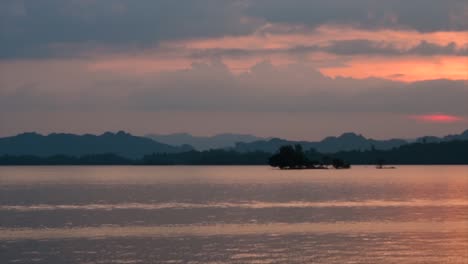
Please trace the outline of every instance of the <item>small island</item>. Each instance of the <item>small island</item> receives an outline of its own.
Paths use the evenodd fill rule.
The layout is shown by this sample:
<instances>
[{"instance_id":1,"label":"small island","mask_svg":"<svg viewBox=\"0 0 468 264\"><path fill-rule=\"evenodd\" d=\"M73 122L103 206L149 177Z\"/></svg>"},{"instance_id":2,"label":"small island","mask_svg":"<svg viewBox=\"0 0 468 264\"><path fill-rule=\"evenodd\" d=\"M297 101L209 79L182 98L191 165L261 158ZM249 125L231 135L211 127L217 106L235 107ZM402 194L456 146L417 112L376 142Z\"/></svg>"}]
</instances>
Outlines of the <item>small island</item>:
<instances>
[{"instance_id":1,"label":"small island","mask_svg":"<svg viewBox=\"0 0 468 264\"><path fill-rule=\"evenodd\" d=\"M329 169L331 165L331 167L337 169L349 169L351 165L340 159L335 158L331 159L326 156L322 157L322 162L315 160L310 160L306 154L303 150L301 145L298 144L294 146L287 145L280 147L279 151L269 158L268 162L270 166L279 168L283 170L289 170L312 169Z\"/></svg>"}]
</instances>

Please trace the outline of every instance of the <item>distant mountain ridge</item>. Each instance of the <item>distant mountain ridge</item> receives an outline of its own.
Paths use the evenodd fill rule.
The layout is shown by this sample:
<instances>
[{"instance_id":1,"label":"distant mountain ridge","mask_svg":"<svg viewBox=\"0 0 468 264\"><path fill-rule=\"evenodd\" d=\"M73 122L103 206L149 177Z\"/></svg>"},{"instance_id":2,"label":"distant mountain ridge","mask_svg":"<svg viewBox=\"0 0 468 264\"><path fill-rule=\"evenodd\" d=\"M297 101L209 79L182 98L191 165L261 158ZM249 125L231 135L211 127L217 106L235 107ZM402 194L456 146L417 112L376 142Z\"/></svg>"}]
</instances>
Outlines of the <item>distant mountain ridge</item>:
<instances>
[{"instance_id":1,"label":"distant mountain ridge","mask_svg":"<svg viewBox=\"0 0 468 264\"><path fill-rule=\"evenodd\" d=\"M261 140L266 140L269 138L264 138L251 135L247 134L235 134L229 133L219 134L212 136L194 136L190 134L186 133L176 133L172 134L161 135L157 134L149 134L145 136L159 142L171 145L178 146L186 144L191 146L198 150L218 149L223 148L234 147L236 142L241 142L248 143Z\"/></svg>"},{"instance_id":2,"label":"distant mountain ridge","mask_svg":"<svg viewBox=\"0 0 468 264\"><path fill-rule=\"evenodd\" d=\"M96 154L111 153L128 158L139 158L150 153L173 153L191 151L193 147L185 145L177 147L157 142L148 138L135 136L121 131L116 133L107 132L100 135L89 135L91 134L80 135L60 133L54 133L47 135L43 135L36 133L25 133L10 137L0 138L0 155L33 155L42 157L60 154L78 156L90 154Z\"/></svg>"},{"instance_id":3,"label":"distant mountain ridge","mask_svg":"<svg viewBox=\"0 0 468 264\"><path fill-rule=\"evenodd\" d=\"M270 164L272 153L262 152L246 152L242 153L224 149L195 151L176 153L154 153L138 159L129 159L113 154L100 154L80 156L58 155L47 157L42 157L27 155L0 155L0 166L53 165L265 165ZM408 144L389 150L378 150L374 149L362 151L357 150L351 151L343 151L335 153L321 153L314 151L307 151L303 153L310 164L325 166L332 164L338 164L333 160L340 160L346 164L365 164L369 165L381 164L434 165L438 164L453 165L468 165L468 140L456 140L433 143L420 143L416 142Z\"/></svg>"},{"instance_id":4,"label":"distant mountain ridge","mask_svg":"<svg viewBox=\"0 0 468 264\"><path fill-rule=\"evenodd\" d=\"M248 135L224 134L212 137L194 137L188 134L177 134L167 138L173 140L173 145L162 143L149 138L134 135L121 131L116 133L108 132L98 135L80 135L60 133L54 133L47 135L43 135L36 133L25 133L10 137L0 138L0 155L31 155L41 157L60 155L79 156L111 153L125 158L136 159L154 153L180 153L195 150L192 146L175 140L179 138L193 139L198 140L199 150L214 149L223 149L242 153L258 151L272 153L276 152L282 145L301 144L304 150L308 150L312 148L321 153L334 153L342 151L360 150L364 151L373 149L380 150L388 150L415 142L424 143L435 143L459 140L468 140L468 129L461 134L442 137L423 137L412 140L397 139L381 140L370 139L356 133L345 133L337 137L327 137L320 141L315 142L303 141L294 141L276 138L258 140L259 137ZM223 145L228 142L233 145L229 147L216 147L218 143ZM238 142L244 139L251 142Z\"/></svg>"},{"instance_id":5,"label":"distant mountain ridge","mask_svg":"<svg viewBox=\"0 0 468 264\"><path fill-rule=\"evenodd\" d=\"M416 142L420 142L433 143L443 142L457 140L468 140L468 130L466 130L460 134L456 135L449 135L442 137L428 136L424 136L417 139L416 138Z\"/></svg>"},{"instance_id":6,"label":"distant mountain ridge","mask_svg":"<svg viewBox=\"0 0 468 264\"><path fill-rule=\"evenodd\" d=\"M303 141L292 141L283 139L275 138L268 140L262 140L248 143L238 142L232 149L239 152L262 151L273 153L279 149L282 145L291 145L300 144L303 148L307 150L312 148L322 153L333 153L341 151L362 150L369 150L373 148L380 150L387 150L405 145L411 143L408 140L400 139L378 140L367 138L359 134L349 132L337 137L327 137L320 141L315 142ZM451 135L439 138L440 137L422 137L415 140L417 142L443 142L457 140L468 140L468 129L459 135Z\"/></svg>"}]
</instances>

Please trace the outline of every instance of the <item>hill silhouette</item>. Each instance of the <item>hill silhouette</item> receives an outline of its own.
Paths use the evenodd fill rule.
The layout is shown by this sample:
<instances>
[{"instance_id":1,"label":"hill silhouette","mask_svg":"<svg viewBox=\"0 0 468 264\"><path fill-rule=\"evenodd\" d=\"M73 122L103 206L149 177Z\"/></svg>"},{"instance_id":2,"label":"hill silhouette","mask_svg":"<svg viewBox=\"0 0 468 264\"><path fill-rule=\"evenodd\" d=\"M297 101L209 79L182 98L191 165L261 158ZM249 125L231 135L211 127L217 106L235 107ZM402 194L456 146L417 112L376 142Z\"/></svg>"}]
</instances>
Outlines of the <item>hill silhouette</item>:
<instances>
[{"instance_id":1,"label":"hill silhouette","mask_svg":"<svg viewBox=\"0 0 468 264\"><path fill-rule=\"evenodd\" d=\"M150 134L145 136L159 142L176 146L184 145L185 144L193 146L195 149L199 150L218 149L225 148L234 147L236 142L242 142L249 143L254 141L265 140L265 138L255 136L246 134L234 134L228 133L220 134L212 136L194 136L190 134L186 133L177 133L173 134L162 135L154 134Z\"/></svg>"},{"instance_id":2,"label":"hill silhouette","mask_svg":"<svg viewBox=\"0 0 468 264\"><path fill-rule=\"evenodd\" d=\"M402 139L378 140L364 138L364 136L353 133L345 133L337 137L327 137L319 142L297 141L292 141L283 139L275 138L268 140L264 140L247 143L238 142L233 149L233 150L241 152L258 151L263 151L272 153L282 146L287 145L301 145L303 149L310 149L312 148L320 152L327 153L332 153L340 151L353 150L365 150L373 148L373 147L378 149L387 150L407 144L409 143Z\"/></svg>"},{"instance_id":3,"label":"hill silhouette","mask_svg":"<svg viewBox=\"0 0 468 264\"><path fill-rule=\"evenodd\" d=\"M457 140L437 143L413 143L389 150L380 150L374 149L362 151L358 150L337 152L332 154L316 152L313 148L302 152L302 146L295 147L297 151L286 151L286 159L281 156L279 160L274 158L277 153L281 153L281 147L274 154L260 151L252 152L239 152L224 149L200 151L191 150L186 152L170 153L155 153L146 155L141 158L129 159L112 153L104 154L91 154L78 156L66 155L55 155L44 157L29 155L0 155L0 165L265 165L269 164L280 167L291 168L316 168L332 166L339 168L347 168L349 164L468 164L468 140L462 141Z\"/></svg>"},{"instance_id":4,"label":"hill silhouette","mask_svg":"<svg viewBox=\"0 0 468 264\"><path fill-rule=\"evenodd\" d=\"M419 138L415 140L416 142L425 143L431 143L444 142L458 140L464 141L462 140L468 140L468 130L466 130L460 134L456 135L449 135L442 137L428 136L424 136Z\"/></svg>"},{"instance_id":5,"label":"hill silhouette","mask_svg":"<svg viewBox=\"0 0 468 264\"><path fill-rule=\"evenodd\" d=\"M166 153L186 153L195 149L189 145L173 146L158 142L148 138L136 136L121 131L116 133L107 132L100 135L79 135L59 133L54 133L47 135L41 135L37 133L25 133L10 137L0 138L0 155L48 157L56 155L60 155L80 157L84 155L107 154L112 154L133 160L139 159L146 155ZM319 153L329 154L333 153L350 152L362 156L366 151L383 150L391 150L409 145L407 141L399 139L383 140L369 139L354 133L345 133L338 137L328 137L318 142L294 141L276 138L268 140L260 140L248 143L242 142L236 143L234 147L217 149L228 151L217 153L225 156L229 153L236 157L233 153L275 153L281 146L290 145L300 145L304 151L314 150ZM468 139L468 130L458 135L450 135L443 137L422 137L413 141L417 143L442 143ZM207 152L205 157L217 152ZM353 159L344 158L352 163ZM233 139L238 136L226 136Z\"/></svg>"},{"instance_id":6,"label":"hill silhouette","mask_svg":"<svg viewBox=\"0 0 468 264\"><path fill-rule=\"evenodd\" d=\"M37 133L25 133L10 137L0 138L0 155L29 155L41 157L51 156L59 154L73 156L78 156L94 154L112 153L126 158L137 159L149 153L171 153L191 151L193 147L186 145L178 147L165 144L143 137L134 136L128 133L121 131L116 133L107 132L100 135L79 135L59 133L53 133L45 136Z\"/></svg>"},{"instance_id":7,"label":"hill silhouette","mask_svg":"<svg viewBox=\"0 0 468 264\"><path fill-rule=\"evenodd\" d=\"M282 146L287 145L300 145L303 149L307 150L312 148L321 153L334 153L342 151L360 150L362 151L374 149L381 150L388 150L412 143L418 142L423 143L429 143L446 142L456 140L468 140L468 130L465 131L457 135L450 135L442 137L426 136L418 138L413 140L399 139L377 140L365 137L359 134L348 132L336 137L332 136L324 138L323 140L314 142L308 141L295 141L277 138L266 140L260 140L248 143L242 142L238 142L232 149L239 152L264 151L265 152L273 153Z\"/></svg>"},{"instance_id":8,"label":"hill silhouette","mask_svg":"<svg viewBox=\"0 0 468 264\"><path fill-rule=\"evenodd\" d=\"M385 164L420 164L424 165L435 164L468 164L468 140L454 140L452 141L448 141L432 143L415 143L409 144L390 150L380 150L374 149L363 151L346 151L335 153L334 152L333 157L345 160L353 164L377 164L379 161Z\"/></svg>"}]
</instances>

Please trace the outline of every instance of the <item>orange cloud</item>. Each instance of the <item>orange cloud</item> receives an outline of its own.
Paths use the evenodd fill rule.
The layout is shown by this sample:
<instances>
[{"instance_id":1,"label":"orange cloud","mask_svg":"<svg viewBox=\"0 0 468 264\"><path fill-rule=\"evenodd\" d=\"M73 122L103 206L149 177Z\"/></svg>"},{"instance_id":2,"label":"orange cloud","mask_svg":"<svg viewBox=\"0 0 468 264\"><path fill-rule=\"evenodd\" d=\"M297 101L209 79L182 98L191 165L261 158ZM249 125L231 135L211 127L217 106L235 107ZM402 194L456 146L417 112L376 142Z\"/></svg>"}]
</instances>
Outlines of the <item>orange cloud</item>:
<instances>
[{"instance_id":1,"label":"orange cloud","mask_svg":"<svg viewBox=\"0 0 468 264\"><path fill-rule=\"evenodd\" d=\"M350 58L350 60L345 66L321 68L320 71L327 76L334 77L340 76L356 78L362 78L375 77L409 82L426 80L441 79L464 80L468 79L468 67L467 58L463 57L449 56L419 57L396 57L392 58L384 57L368 57L363 56L355 58Z\"/></svg>"},{"instance_id":2,"label":"orange cloud","mask_svg":"<svg viewBox=\"0 0 468 264\"><path fill-rule=\"evenodd\" d=\"M324 47L334 41L354 40L359 39L385 43L403 51L415 46L423 40L433 44L444 46L454 42L459 49L468 45L468 32L444 32L422 33L416 31L400 30L390 30L368 31L350 27L322 26L315 30L302 29L294 31L275 31L276 25L271 25L250 35L244 36L230 36L217 38L197 39L165 42L157 47L128 54L120 54L116 56L96 56L89 64L88 68L92 71L109 71L121 74L151 74L166 71L172 71L190 68L191 63L210 60L214 57L223 61L233 73L240 73L248 71L252 66L261 61L268 60L274 65L281 65L293 63L299 60L308 62L329 77L341 76L355 78L362 78L375 77L408 82L435 79L468 79L468 65L466 56L453 56L447 55L431 56L401 55L396 56L388 55L367 55L363 54L349 55L339 55L316 50L305 51L298 53L289 53L284 51L298 47ZM240 56L229 56L229 50L247 51ZM209 52L197 57L192 55L210 50L219 52L211 56Z\"/></svg>"},{"instance_id":3,"label":"orange cloud","mask_svg":"<svg viewBox=\"0 0 468 264\"><path fill-rule=\"evenodd\" d=\"M467 45L468 39L468 32L444 32L422 33L416 31L402 30L388 30L370 31L340 26L322 26L317 29L312 31L305 30L301 32L285 33L273 33L260 31L254 34L245 36L229 36L220 38L198 39L167 42L162 45L168 47L172 47L176 46L191 49L272 49L289 48L297 46L319 45L324 44L330 41L337 41L359 39L364 39L372 41L383 41L390 42L403 49L416 45L422 40L441 45L445 45L452 42L459 46Z\"/></svg>"},{"instance_id":4,"label":"orange cloud","mask_svg":"<svg viewBox=\"0 0 468 264\"><path fill-rule=\"evenodd\" d=\"M461 117L452 115L442 114L429 114L425 115L415 115L408 117L410 118L418 121L434 123L450 123L459 122L465 120Z\"/></svg>"}]
</instances>

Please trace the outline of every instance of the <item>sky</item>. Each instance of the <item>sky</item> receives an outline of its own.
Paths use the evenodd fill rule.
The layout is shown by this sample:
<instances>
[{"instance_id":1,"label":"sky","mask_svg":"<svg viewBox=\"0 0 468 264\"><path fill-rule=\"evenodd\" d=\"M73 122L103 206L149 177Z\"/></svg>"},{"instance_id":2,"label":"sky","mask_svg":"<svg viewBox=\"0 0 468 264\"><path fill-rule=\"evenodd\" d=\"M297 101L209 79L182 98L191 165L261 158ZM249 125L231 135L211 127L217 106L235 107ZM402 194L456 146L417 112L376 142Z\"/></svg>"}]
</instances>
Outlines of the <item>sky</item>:
<instances>
[{"instance_id":1,"label":"sky","mask_svg":"<svg viewBox=\"0 0 468 264\"><path fill-rule=\"evenodd\" d=\"M373 138L411 138L424 135L442 135L460 132L468 128L468 2L464 0L217 0L174 0L1 0L0 5L0 136L7 136L29 131L44 133L58 132L99 134L108 131L124 130L135 134L188 132L197 135L210 135L227 132L310 140L352 131Z\"/></svg>"}]
</instances>

